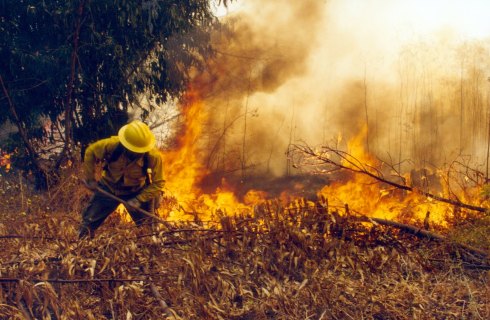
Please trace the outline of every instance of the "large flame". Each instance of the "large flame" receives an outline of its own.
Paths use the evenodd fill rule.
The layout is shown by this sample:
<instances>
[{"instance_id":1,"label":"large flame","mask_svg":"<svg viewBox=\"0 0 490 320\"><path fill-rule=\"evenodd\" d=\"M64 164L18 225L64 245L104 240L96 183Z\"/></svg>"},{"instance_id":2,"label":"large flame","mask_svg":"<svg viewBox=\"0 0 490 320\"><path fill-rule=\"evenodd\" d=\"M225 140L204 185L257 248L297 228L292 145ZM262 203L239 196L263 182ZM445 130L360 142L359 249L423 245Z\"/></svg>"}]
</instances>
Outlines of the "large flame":
<instances>
[{"instance_id":1,"label":"large flame","mask_svg":"<svg viewBox=\"0 0 490 320\"><path fill-rule=\"evenodd\" d=\"M442 203L436 202L422 194L415 187L413 192L401 190L394 187L385 185L364 174L352 174L347 181L343 179L326 186L318 194L329 200L330 206L344 209L346 205L357 213L373 217L388 219L405 218L414 222L424 220L429 212L430 221L441 226L446 226L448 216L452 210L450 206ZM367 134L367 127L363 127L357 136L348 142L347 152L350 156L349 159L354 159L356 164L362 165L362 169L379 176L382 174L383 163L374 157L366 151L364 142ZM399 183L411 183L408 175L401 176L397 173L395 177L404 179ZM345 160L341 164L348 168L352 168L353 164ZM394 178L382 176L388 180Z\"/></svg>"},{"instance_id":2,"label":"large flame","mask_svg":"<svg viewBox=\"0 0 490 320\"><path fill-rule=\"evenodd\" d=\"M162 205L159 212L169 220L186 220L215 221L222 216L246 213L253 214L253 206L265 201L267 195L266 191L252 190L248 191L243 198L239 199L228 184L224 183L211 193L205 193L198 185L210 172L203 163L204 155L199 147L198 141L202 133L202 128L207 116L205 110L205 103L197 89L192 87L186 95L182 106L184 121L183 127L178 136L175 149L164 152L165 163L167 195L176 201ZM451 206L435 201L418 192L415 187L413 192L405 191L383 184L364 174L352 174L346 173L342 178L327 185L318 191L318 196L328 199L330 208L345 212L347 204L350 212L358 213L369 216L388 219L402 218L415 223L423 221L430 212L430 222L442 226L446 226L448 218L453 209ZM347 153L367 170L376 173L382 172L384 164L365 150L366 126L348 143ZM282 202L287 201L294 203L297 199L285 197ZM351 163L345 161L341 164L346 167L352 167ZM403 183L409 182L410 176L398 177L406 179Z\"/></svg>"},{"instance_id":3,"label":"large flame","mask_svg":"<svg viewBox=\"0 0 490 320\"><path fill-rule=\"evenodd\" d=\"M193 220L197 218L201 221L214 221L221 216L249 212L254 204L264 201L264 193L259 191L251 190L245 195L243 203L239 201L232 190L228 190L224 183L213 193L207 194L202 191L198 184L210 173L203 163L204 156L199 148L198 141L201 136L203 125L207 118L204 101L197 86L191 86L182 101L181 108L183 112L183 125L178 134L176 148L164 152L164 157L167 195L177 200L160 208L160 214L166 216L168 220Z\"/></svg>"},{"instance_id":4,"label":"large flame","mask_svg":"<svg viewBox=\"0 0 490 320\"><path fill-rule=\"evenodd\" d=\"M215 214L233 214L245 211L253 212L253 205L265 200L265 191L250 190L245 197L237 195L228 183L223 183L210 193L199 188L214 166L205 164L205 154L198 143L208 132L202 132L207 119L226 136L226 143L216 144L220 151L215 153L215 169L228 170L228 155L239 155L242 169L252 163L266 164L268 174L290 173L290 165L284 170L283 152L293 143L300 140L316 145L324 142L339 131L348 136L358 133L349 143L347 152L370 170L383 173L387 179L405 179L397 182L410 184L410 176L401 176L401 169L392 176L387 165L369 154L398 154L396 161L410 158L418 165L444 166L454 150L481 157L480 141L484 130L475 133L475 142L467 143L471 132L465 133L464 126L485 129L483 103L480 113L474 113L472 99L479 101L487 95L483 86L473 93L472 88L484 78L477 70L486 70L488 65L484 58L489 49L479 43L462 45L441 28L448 22L464 21L441 13L438 5L428 6L424 3L408 8L404 2L380 8L370 6L367 15L357 9L355 1L332 1L327 5L317 1L286 1L279 14L275 4L265 5L263 1L249 1L239 13L228 16L230 23L212 36L218 59L205 62L208 78L199 73L184 98L181 106L183 122L175 147L164 152L168 199L159 212L169 219L214 219ZM443 224L454 208L433 200L420 193L404 191L380 183L365 175L355 175L348 172L318 191L319 196L328 198L329 204L342 210L347 204L351 210L364 214L391 219L398 217L421 220L430 212L431 221ZM378 23L366 25L357 15L361 12L370 19L376 17ZM345 15L358 25L353 28L345 28ZM431 31L420 42L415 40L422 30ZM285 202L295 200L285 191L280 199ZM461 13L460 5L452 5L448 12ZM368 123L371 136L367 136L367 128L360 129L359 123ZM482 11L479 5L468 6L468 10ZM209 96L214 96L213 107L208 108ZM302 37L301 30L309 30L310 37ZM458 195L459 200L469 202L465 194ZM371 140L371 149L365 150L367 140ZM430 192L449 194L448 189ZM481 14L476 21L487 21ZM408 22L408 26L393 22ZM439 152L440 146L447 150Z\"/></svg>"}]
</instances>

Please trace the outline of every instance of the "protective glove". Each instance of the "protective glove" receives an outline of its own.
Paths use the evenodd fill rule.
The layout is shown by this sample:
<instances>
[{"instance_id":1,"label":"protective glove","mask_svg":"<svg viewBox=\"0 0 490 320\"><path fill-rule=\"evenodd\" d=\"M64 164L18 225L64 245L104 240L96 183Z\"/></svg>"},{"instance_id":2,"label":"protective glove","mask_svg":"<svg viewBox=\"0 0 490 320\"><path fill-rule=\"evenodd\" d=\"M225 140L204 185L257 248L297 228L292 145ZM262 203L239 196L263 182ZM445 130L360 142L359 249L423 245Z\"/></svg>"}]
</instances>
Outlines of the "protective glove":
<instances>
[{"instance_id":1,"label":"protective glove","mask_svg":"<svg viewBox=\"0 0 490 320\"><path fill-rule=\"evenodd\" d=\"M127 203L131 206L135 208L139 208L141 206L141 202L136 198L133 198L127 201Z\"/></svg>"},{"instance_id":2,"label":"protective glove","mask_svg":"<svg viewBox=\"0 0 490 320\"><path fill-rule=\"evenodd\" d=\"M92 191L96 191L98 184L96 180L89 180L85 182L86 187L90 190Z\"/></svg>"}]
</instances>

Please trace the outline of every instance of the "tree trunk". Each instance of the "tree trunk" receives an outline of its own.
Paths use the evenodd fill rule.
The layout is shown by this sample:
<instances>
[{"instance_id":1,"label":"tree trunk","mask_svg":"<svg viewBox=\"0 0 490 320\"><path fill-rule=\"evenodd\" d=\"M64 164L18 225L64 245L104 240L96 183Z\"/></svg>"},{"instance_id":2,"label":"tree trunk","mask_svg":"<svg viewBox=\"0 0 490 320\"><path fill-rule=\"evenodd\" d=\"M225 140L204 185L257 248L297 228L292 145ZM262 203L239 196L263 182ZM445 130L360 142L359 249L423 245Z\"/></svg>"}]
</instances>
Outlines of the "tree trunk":
<instances>
[{"instance_id":1,"label":"tree trunk","mask_svg":"<svg viewBox=\"0 0 490 320\"><path fill-rule=\"evenodd\" d=\"M44 189L47 185L47 180L48 176L47 172L47 168L45 168L39 160L39 155L35 150L29 138L28 133L26 129L24 124L18 115L15 106L12 101L7 88L3 80L3 78L0 74L0 85L9 105L9 110L11 114L15 124L17 126L19 133L27 151L28 157L34 166L34 173L36 181L36 188Z\"/></svg>"},{"instance_id":2,"label":"tree trunk","mask_svg":"<svg viewBox=\"0 0 490 320\"><path fill-rule=\"evenodd\" d=\"M71 158L73 143L73 123L72 118L74 110L73 105L73 93L75 85L77 57L78 53L80 30L81 29L83 12L85 4L85 0L81 0L77 12L77 18L75 24L75 30L73 36L73 49L71 55L70 77L67 86L67 91L64 114L65 132L65 136L64 147L56 163L55 168L59 168L61 164L67 157Z\"/></svg>"}]
</instances>

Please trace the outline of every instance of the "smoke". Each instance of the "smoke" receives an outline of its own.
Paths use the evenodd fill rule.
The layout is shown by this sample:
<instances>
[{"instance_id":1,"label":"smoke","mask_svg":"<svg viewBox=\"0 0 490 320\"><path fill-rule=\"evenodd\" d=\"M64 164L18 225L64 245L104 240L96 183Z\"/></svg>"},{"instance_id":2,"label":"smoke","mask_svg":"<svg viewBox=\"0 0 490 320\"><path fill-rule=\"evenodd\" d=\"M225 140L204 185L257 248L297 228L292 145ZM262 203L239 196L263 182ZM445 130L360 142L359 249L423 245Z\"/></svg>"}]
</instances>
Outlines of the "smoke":
<instances>
[{"instance_id":1,"label":"smoke","mask_svg":"<svg viewBox=\"0 0 490 320\"><path fill-rule=\"evenodd\" d=\"M277 1L242 0L237 10L222 18L225 25L212 35L217 54L215 59L208 61L207 70L196 80L204 96L208 117L201 143L208 153L205 157L208 168L216 172L234 172L244 176L265 174L278 175L296 172L287 156L292 144L305 143L313 146L349 140L367 126L366 146L370 152L387 161L400 162L407 160L418 166L429 164L438 166L462 154L469 154L481 163L486 149L489 115L490 62L487 58L490 51L490 26L483 14L490 6L483 1L431 1L430 5L423 1L287 0Z\"/></svg>"}]
</instances>

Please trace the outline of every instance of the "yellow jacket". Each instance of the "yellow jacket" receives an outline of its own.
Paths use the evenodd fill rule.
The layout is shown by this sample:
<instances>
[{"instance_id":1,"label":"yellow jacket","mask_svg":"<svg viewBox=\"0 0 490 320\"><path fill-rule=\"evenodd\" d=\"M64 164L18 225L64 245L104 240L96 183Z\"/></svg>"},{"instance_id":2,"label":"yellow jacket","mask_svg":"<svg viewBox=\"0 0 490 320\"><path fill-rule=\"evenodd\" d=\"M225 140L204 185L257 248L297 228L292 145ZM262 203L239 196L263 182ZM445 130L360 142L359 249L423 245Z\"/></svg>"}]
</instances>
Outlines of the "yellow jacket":
<instances>
[{"instance_id":1,"label":"yellow jacket","mask_svg":"<svg viewBox=\"0 0 490 320\"><path fill-rule=\"evenodd\" d=\"M143 172L144 161L142 156L135 160L129 160L124 151L115 162L107 163L107 167L103 170L100 182L109 188L115 196L122 195L137 194L136 198L142 202L146 202L157 196L163 190L165 182L163 174L163 161L162 156L158 149L154 148L148 152L148 168L151 169L151 183L146 186L146 176ZM84 157L84 167L85 177L87 181L95 180L95 167L97 162L101 161L105 163L119 144L119 139L116 135L112 137L100 140L92 144L86 149Z\"/></svg>"}]
</instances>

